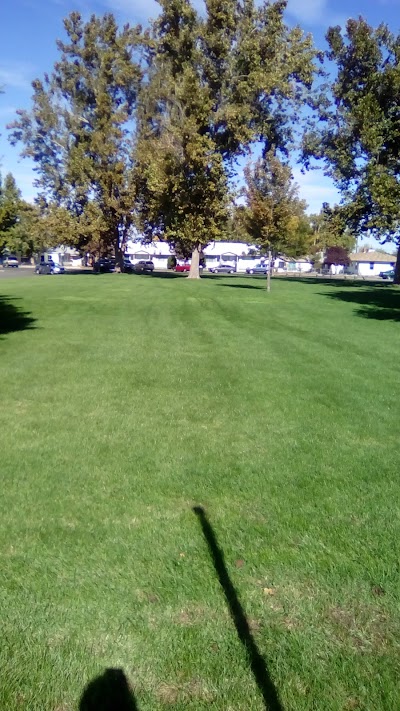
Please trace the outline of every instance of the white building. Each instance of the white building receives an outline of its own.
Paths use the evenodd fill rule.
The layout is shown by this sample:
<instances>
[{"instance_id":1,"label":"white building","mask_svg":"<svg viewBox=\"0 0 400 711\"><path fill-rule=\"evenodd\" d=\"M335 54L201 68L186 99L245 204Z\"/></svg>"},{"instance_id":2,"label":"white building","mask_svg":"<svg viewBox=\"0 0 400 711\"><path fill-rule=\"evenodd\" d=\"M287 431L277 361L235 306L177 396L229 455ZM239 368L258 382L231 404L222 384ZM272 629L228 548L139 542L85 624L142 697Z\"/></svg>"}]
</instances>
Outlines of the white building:
<instances>
[{"instance_id":1,"label":"white building","mask_svg":"<svg viewBox=\"0 0 400 711\"><path fill-rule=\"evenodd\" d=\"M82 258L78 250L72 247L60 245L41 253L40 258L40 262L47 262L52 261L61 265L68 266L82 266Z\"/></svg>"},{"instance_id":2,"label":"white building","mask_svg":"<svg viewBox=\"0 0 400 711\"><path fill-rule=\"evenodd\" d=\"M350 259L352 264L355 268L358 275L365 277L371 277L378 276L380 272L388 271L395 267L396 257L388 254L371 249L365 252L350 254Z\"/></svg>"},{"instance_id":3,"label":"white building","mask_svg":"<svg viewBox=\"0 0 400 711\"><path fill-rule=\"evenodd\" d=\"M238 242L213 242L203 249L207 267L215 266L219 264L228 264L234 266L237 272L244 272L262 261L266 261L266 257L260 257L255 246ZM139 242L129 241L126 248L125 254L134 264L138 261L151 259L154 263L156 269L166 269L169 257L174 255L174 250L165 242L154 242L145 246ZM279 272L310 272L313 265L305 259L292 260L284 257L280 257L274 260L274 269Z\"/></svg>"}]
</instances>

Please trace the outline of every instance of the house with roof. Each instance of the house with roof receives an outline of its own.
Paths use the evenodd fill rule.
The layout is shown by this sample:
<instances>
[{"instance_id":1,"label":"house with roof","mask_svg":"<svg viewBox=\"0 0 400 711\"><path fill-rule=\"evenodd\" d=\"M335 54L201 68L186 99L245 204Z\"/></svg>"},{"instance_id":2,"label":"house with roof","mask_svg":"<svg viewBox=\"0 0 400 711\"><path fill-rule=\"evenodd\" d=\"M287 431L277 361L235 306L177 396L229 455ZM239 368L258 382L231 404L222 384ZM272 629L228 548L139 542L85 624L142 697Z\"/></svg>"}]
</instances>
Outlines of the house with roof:
<instances>
[{"instance_id":1,"label":"house with roof","mask_svg":"<svg viewBox=\"0 0 400 711\"><path fill-rule=\"evenodd\" d=\"M370 249L364 252L354 253L349 255L351 263L358 275L364 277L373 277L377 276L382 272L395 268L396 256Z\"/></svg>"},{"instance_id":2,"label":"house with roof","mask_svg":"<svg viewBox=\"0 0 400 711\"><path fill-rule=\"evenodd\" d=\"M266 261L267 258L260 255L259 250L256 246L240 242L218 241L207 245L203 251L207 267L212 267L221 264L229 264L238 272L246 273L246 269L254 267L262 261ZM168 258L174 254L174 249L164 242L157 241L147 244L132 240L127 243L125 255L134 263L140 260L153 260L156 269L166 269L168 264ZM273 267L278 272L309 272L312 268L311 262L306 259L291 259L284 256L280 256L274 260Z\"/></svg>"}]
</instances>

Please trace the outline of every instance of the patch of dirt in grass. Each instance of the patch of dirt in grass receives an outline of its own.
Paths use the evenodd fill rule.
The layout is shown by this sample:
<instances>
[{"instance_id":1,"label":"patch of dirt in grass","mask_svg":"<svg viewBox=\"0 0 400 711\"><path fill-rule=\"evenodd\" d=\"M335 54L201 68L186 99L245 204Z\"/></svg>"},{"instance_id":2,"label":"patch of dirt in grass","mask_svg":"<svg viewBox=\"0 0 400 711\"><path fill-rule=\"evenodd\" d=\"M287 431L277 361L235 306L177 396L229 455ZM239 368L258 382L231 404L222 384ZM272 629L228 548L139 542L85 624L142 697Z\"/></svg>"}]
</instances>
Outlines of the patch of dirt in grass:
<instances>
[{"instance_id":1,"label":"patch of dirt in grass","mask_svg":"<svg viewBox=\"0 0 400 711\"><path fill-rule=\"evenodd\" d=\"M204 681L197 679L192 679L181 684L178 683L174 684L162 683L159 687L156 693L158 700L165 705L173 705L179 703L187 703L194 700L202 701L210 703L214 700L214 696L207 687Z\"/></svg>"},{"instance_id":2,"label":"patch of dirt in grass","mask_svg":"<svg viewBox=\"0 0 400 711\"><path fill-rule=\"evenodd\" d=\"M385 613L381 610L368 606L359 603L352 608L348 608L337 606L331 607L328 612L328 620L338 642L345 645L346 647L351 646L355 649L363 653L371 652L375 653L384 652L387 646L388 640L394 633L393 626Z\"/></svg>"},{"instance_id":3,"label":"patch of dirt in grass","mask_svg":"<svg viewBox=\"0 0 400 711\"><path fill-rule=\"evenodd\" d=\"M14 404L14 409L17 414L21 415L26 414L28 410L30 405L29 401L15 401Z\"/></svg>"},{"instance_id":4,"label":"patch of dirt in grass","mask_svg":"<svg viewBox=\"0 0 400 711\"><path fill-rule=\"evenodd\" d=\"M354 698L349 698L346 703L345 707L345 711L356 711L356 710L361 708L361 702Z\"/></svg>"},{"instance_id":5,"label":"patch of dirt in grass","mask_svg":"<svg viewBox=\"0 0 400 711\"><path fill-rule=\"evenodd\" d=\"M258 620L254 618L250 618L248 621L249 627L251 632L255 633L259 632L262 628L263 624L262 621Z\"/></svg>"},{"instance_id":6,"label":"patch of dirt in grass","mask_svg":"<svg viewBox=\"0 0 400 711\"><path fill-rule=\"evenodd\" d=\"M206 618L212 619L215 618L215 612L206 606L194 605L182 609L173 616L173 620L175 624L183 626L192 626L203 623Z\"/></svg>"}]
</instances>

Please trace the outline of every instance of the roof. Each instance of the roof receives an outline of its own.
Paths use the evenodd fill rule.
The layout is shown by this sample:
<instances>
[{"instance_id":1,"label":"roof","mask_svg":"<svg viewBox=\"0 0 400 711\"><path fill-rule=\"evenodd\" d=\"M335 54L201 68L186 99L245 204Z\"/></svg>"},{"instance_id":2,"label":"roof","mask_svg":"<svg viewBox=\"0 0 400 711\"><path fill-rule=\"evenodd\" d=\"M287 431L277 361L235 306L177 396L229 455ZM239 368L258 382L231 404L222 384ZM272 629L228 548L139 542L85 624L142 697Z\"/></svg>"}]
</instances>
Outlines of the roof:
<instances>
[{"instance_id":1,"label":"roof","mask_svg":"<svg viewBox=\"0 0 400 711\"><path fill-rule=\"evenodd\" d=\"M362 262L367 263L371 262L380 263L392 263L396 262L396 257L393 255L389 255L389 254L372 250L367 252L355 253L349 255L352 262Z\"/></svg>"}]
</instances>

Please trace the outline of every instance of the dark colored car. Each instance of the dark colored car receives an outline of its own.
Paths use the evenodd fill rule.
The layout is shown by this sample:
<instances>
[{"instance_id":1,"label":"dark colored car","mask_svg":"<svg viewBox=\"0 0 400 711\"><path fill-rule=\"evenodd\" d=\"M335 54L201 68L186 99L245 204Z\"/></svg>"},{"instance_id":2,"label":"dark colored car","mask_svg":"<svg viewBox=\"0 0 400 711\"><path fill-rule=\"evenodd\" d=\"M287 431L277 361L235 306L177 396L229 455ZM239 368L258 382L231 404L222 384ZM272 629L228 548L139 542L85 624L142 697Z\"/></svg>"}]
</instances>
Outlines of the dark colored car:
<instances>
[{"instance_id":1,"label":"dark colored car","mask_svg":"<svg viewBox=\"0 0 400 711\"><path fill-rule=\"evenodd\" d=\"M133 264L130 260L129 258L125 257L123 261L123 266L124 272L129 273L133 273L134 269L134 265Z\"/></svg>"},{"instance_id":2,"label":"dark colored car","mask_svg":"<svg viewBox=\"0 0 400 711\"><path fill-rule=\"evenodd\" d=\"M387 279L390 280L394 280L395 270L393 269L387 271L379 273L379 277L380 277L385 280Z\"/></svg>"},{"instance_id":3,"label":"dark colored car","mask_svg":"<svg viewBox=\"0 0 400 711\"><path fill-rule=\"evenodd\" d=\"M101 258L96 261L93 267L93 271L97 273L109 273L115 271L115 259L109 258Z\"/></svg>"},{"instance_id":4,"label":"dark colored car","mask_svg":"<svg viewBox=\"0 0 400 711\"><path fill-rule=\"evenodd\" d=\"M148 273L152 273L154 270L154 263L150 260L141 260L135 264L134 265L133 269L135 273L139 274Z\"/></svg>"},{"instance_id":5,"label":"dark colored car","mask_svg":"<svg viewBox=\"0 0 400 711\"><path fill-rule=\"evenodd\" d=\"M52 275L57 274L63 274L65 271L64 267L57 263L53 261L49 261L47 262L43 262L37 265L35 269L35 274L48 274Z\"/></svg>"},{"instance_id":6,"label":"dark colored car","mask_svg":"<svg viewBox=\"0 0 400 711\"><path fill-rule=\"evenodd\" d=\"M11 254L3 257L3 268L18 268L19 264L18 259L15 255Z\"/></svg>"},{"instance_id":7,"label":"dark colored car","mask_svg":"<svg viewBox=\"0 0 400 711\"><path fill-rule=\"evenodd\" d=\"M186 263L184 264L177 264L175 268L175 271L178 272L189 272L190 270L190 264Z\"/></svg>"},{"instance_id":8,"label":"dark colored car","mask_svg":"<svg viewBox=\"0 0 400 711\"><path fill-rule=\"evenodd\" d=\"M213 267L209 267L209 271L212 273L227 273L232 274L236 272L236 270L235 266L227 264L220 264Z\"/></svg>"},{"instance_id":9,"label":"dark colored car","mask_svg":"<svg viewBox=\"0 0 400 711\"><path fill-rule=\"evenodd\" d=\"M254 266L247 268L246 271L247 274L267 274L269 270L268 266L269 265L260 263Z\"/></svg>"}]
</instances>

